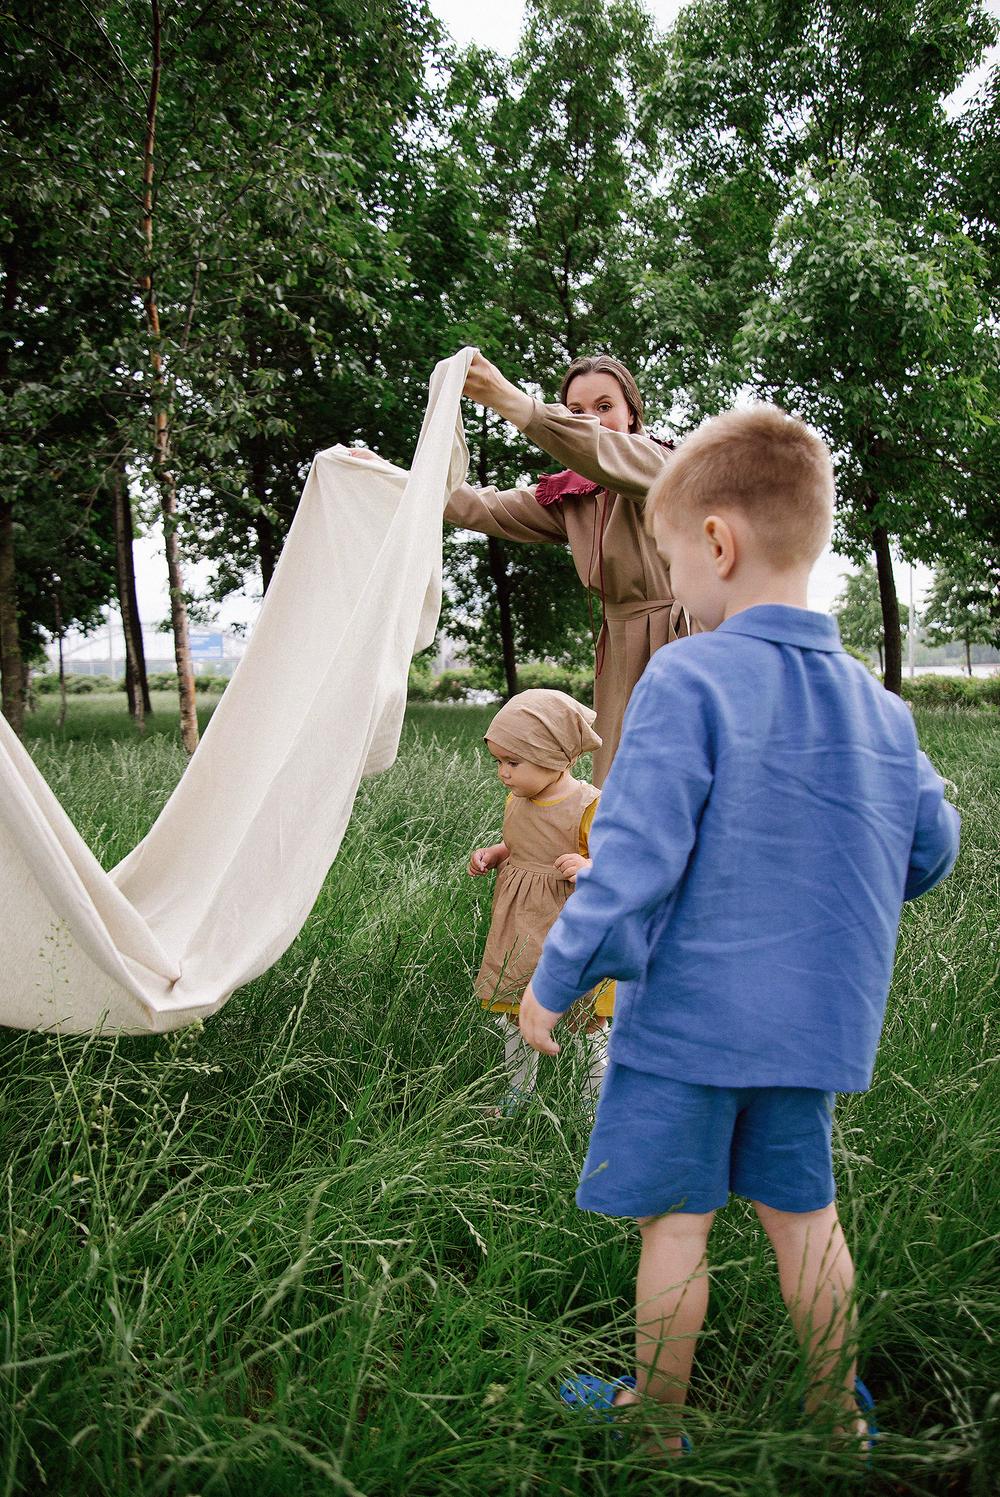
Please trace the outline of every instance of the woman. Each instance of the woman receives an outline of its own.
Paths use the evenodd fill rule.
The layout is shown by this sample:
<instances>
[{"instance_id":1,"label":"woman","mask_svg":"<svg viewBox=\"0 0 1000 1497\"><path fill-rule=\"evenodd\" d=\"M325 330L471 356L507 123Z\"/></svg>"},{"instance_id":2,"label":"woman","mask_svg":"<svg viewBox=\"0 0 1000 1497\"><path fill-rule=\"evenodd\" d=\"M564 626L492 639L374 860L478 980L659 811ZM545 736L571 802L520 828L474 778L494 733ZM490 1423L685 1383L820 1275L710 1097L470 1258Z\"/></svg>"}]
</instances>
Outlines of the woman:
<instances>
[{"instance_id":1,"label":"woman","mask_svg":"<svg viewBox=\"0 0 1000 1497\"><path fill-rule=\"evenodd\" d=\"M563 379L559 404L545 405L506 380L494 365L477 353L471 363L463 394L505 417L546 453L567 466L561 474L543 476L534 487L503 490L463 485L451 495L444 517L454 525L510 541L569 544L581 583L602 597L602 626L596 649L594 693L595 729L603 744L594 754L593 783L602 785L618 746L625 707L653 651L688 632L688 618L671 593L669 572L642 522L642 499L670 456L670 446L646 435L642 423L643 405L634 378L623 364L607 355L574 360Z\"/></svg>"}]
</instances>

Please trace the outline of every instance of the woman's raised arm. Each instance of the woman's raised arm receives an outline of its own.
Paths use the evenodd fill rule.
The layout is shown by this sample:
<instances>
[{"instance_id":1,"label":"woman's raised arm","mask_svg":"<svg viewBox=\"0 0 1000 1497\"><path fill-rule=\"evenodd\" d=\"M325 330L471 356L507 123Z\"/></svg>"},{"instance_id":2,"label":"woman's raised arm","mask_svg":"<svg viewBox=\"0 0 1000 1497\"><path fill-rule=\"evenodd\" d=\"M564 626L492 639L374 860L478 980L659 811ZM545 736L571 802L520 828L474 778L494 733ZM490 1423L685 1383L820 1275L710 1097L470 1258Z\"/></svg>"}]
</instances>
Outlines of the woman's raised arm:
<instances>
[{"instance_id":1,"label":"woman's raised arm","mask_svg":"<svg viewBox=\"0 0 1000 1497\"><path fill-rule=\"evenodd\" d=\"M477 353L471 362L463 392L469 398L488 406L516 425L539 448L560 463L596 483L632 500L643 501L649 488L669 459L669 451L641 433L621 432L604 428L596 417L571 414L563 405L544 405L508 381L493 364Z\"/></svg>"},{"instance_id":2,"label":"woman's raised arm","mask_svg":"<svg viewBox=\"0 0 1000 1497\"><path fill-rule=\"evenodd\" d=\"M556 460L591 481L634 501L643 501L649 489L671 458L671 449L659 445L642 433L619 432L602 427L597 417L571 414L564 406L533 401L531 415L519 428L532 442Z\"/></svg>"}]
</instances>

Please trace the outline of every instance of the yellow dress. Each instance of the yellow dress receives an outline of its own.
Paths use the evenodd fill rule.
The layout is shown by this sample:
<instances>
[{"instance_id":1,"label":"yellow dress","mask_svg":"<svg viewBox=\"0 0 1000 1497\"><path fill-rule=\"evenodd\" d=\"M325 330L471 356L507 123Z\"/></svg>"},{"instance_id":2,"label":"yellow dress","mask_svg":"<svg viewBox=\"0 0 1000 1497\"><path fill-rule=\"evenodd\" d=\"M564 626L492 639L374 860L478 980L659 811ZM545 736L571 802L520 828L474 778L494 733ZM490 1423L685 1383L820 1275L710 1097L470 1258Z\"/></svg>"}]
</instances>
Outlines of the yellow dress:
<instances>
[{"instance_id":1,"label":"yellow dress","mask_svg":"<svg viewBox=\"0 0 1000 1497\"><path fill-rule=\"evenodd\" d=\"M520 998L537 965L545 937L575 886L553 867L556 858L574 852L589 857L589 831L601 792L589 783L575 780L569 792L553 800L539 801L507 795L502 837L511 854L497 871L490 928L475 988L483 1007L494 1012L517 1014ZM606 980L580 1001L592 1001L595 1014L606 1017L613 1012L614 983Z\"/></svg>"}]
</instances>

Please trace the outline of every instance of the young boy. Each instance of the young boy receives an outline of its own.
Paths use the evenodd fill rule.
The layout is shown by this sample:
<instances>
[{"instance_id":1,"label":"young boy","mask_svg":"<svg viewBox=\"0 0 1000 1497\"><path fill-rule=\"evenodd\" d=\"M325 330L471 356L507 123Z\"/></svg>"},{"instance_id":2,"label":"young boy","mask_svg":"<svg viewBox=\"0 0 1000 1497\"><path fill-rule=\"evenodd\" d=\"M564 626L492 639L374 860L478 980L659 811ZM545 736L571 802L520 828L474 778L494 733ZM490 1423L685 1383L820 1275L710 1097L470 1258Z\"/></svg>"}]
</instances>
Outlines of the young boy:
<instances>
[{"instance_id":1,"label":"young boy","mask_svg":"<svg viewBox=\"0 0 1000 1497\"><path fill-rule=\"evenodd\" d=\"M706 630L654 654L631 700L617 757L605 786L591 839L592 865L551 931L520 1010L521 1033L541 1053L559 1053L550 1032L571 1004L604 975L620 978L609 1066L576 1200L583 1209L639 1219L642 1242L637 1284L637 1379L575 1378L563 1396L605 1410L646 1397L682 1406L708 1294L706 1247L713 1216L731 1190L750 1199L775 1250L782 1294L810 1363L809 1413L829 1408L839 1431L864 1436L867 1393L857 1380L851 1343L853 1267L835 1207L830 1140L835 1092L868 1089L883 1017L902 902L928 891L950 871L958 850L959 818L917 742L909 710L842 649L834 619L806 610L808 576L831 531L833 483L829 452L815 433L775 408L763 405L711 419L688 438L648 494L645 521L669 566L675 594Z\"/></svg>"}]
</instances>

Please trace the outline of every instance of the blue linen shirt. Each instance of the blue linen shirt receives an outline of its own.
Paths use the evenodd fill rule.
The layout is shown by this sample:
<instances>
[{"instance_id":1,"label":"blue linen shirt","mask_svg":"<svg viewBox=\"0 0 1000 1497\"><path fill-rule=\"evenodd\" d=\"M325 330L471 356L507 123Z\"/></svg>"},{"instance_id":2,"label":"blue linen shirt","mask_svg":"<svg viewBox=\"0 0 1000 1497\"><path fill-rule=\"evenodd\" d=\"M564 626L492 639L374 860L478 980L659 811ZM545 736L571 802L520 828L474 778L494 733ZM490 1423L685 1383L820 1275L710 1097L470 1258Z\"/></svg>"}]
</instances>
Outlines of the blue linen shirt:
<instances>
[{"instance_id":1,"label":"blue linen shirt","mask_svg":"<svg viewBox=\"0 0 1000 1497\"><path fill-rule=\"evenodd\" d=\"M617 1063L697 1084L865 1090L870 1084L890 980L902 902L928 891L950 871L958 851L959 817L917 741L910 710L842 649L835 619L785 605L764 605L735 614L713 632L675 641L654 654L630 701L619 746L590 834L593 867L578 874L576 889L547 938L531 987L542 1006L561 1013L604 976L620 979L609 1054Z\"/></svg>"}]
</instances>

